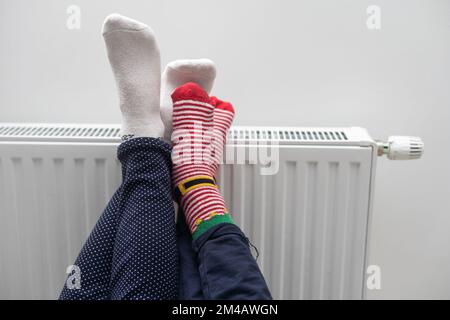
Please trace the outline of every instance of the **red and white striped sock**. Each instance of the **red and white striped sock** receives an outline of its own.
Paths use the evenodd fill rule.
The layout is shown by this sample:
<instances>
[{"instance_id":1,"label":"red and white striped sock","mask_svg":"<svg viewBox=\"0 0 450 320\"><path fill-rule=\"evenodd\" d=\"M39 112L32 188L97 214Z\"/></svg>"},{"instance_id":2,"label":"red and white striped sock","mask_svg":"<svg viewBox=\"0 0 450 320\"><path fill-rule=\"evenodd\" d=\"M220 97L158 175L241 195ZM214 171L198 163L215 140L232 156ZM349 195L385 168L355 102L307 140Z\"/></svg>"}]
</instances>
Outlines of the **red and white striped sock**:
<instances>
[{"instance_id":1,"label":"red and white striped sock","mask_svg":"<svg viewBox=\"0 0 450 320\"><path fill-rule=\"evenodd\" d=\"M215 184L214 179L222 154L227 132L233 118L234 111L231 105L214 98L211 100L207 93L195 83L188 83L176 89L172 95L173 103L173 127L174 131L172 136L173 148L173 167L172 171L174 188L178 191L180 197L178 200L183 210L187 224L195 239L214 225L224 222L232 222L225 205L224 200ZM217 127L214 125L217 120Z\"/></svg>"},{"instance_id":2,"label":"red and white striped sock","mask_svg":"<svg viewBox=\"0 0 450 320\"><path fill-rule=\"evenodd\" d=\"M226 102L221 100L216 97L211 97L211 103L215 106L214 113L214 128L213 141L214 153L213 151L215 161L216 169L217 170L219 163L220 163L227 137L228 131L230 128L233 121L235 112L233 107L230 102Z\"/></svg>"}]
</instances>

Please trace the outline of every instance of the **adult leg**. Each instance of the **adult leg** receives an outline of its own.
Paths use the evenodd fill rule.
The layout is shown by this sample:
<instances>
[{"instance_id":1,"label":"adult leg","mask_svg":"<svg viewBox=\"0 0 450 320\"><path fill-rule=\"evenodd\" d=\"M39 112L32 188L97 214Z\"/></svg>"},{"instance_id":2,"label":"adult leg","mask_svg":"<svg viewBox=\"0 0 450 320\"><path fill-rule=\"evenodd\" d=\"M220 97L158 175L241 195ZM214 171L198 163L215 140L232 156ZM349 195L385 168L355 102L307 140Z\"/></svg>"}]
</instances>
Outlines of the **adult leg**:
<instances>
[{"instance_id":1,"label":"adult leg","mask_svg":"<svg viewBox=\"0 0 450 320\"><path fill-rule=\"evenodd\" d=\"M120 145L118 155L122 163L123 183L106 212L101 218L77 260L82 265L88 265L82 268L82 284L88 285L92 282L85 280L100 274L103 295L91 295L92 298L135 299L168 299L177 297L178 275L178 259L176 247L174 213L171 196L170 177L170 147L158 138L163 136L164 128L160 115L160 61L159 50L152 30L147 26L137 21L115 14L107 18L103 27L103 33L110 61L119 91L120 105L123 119L122 132L125 140L136 137ZM102 245L105 237L109 240L107 247ZM66 287L61 296L65 297ZM104 285L108 279L108 286ZM103 266L99 271L98 266Z\"/></svg>"},{"instance_id":2,"label":"adult leg","mask_svg":"<svg viewBox=\"0 0 450 320\"><path fill-rule=\"evenodd\" d=\"M107 206L82 249L74 264L81 272L81 288L64 286L60 299L64 300L141 299L174 299L178 297L178 251L177 253L174 213L172 198L170 170L171 170L170 147L160 139L148 138L135 138L122 143L118 150L118 157L122 164L122 184Z\"/></svg>"},{"instance_id":3,"label":"adult leg","mask_svg":"<svg viewBox=\"0 0 450 320\"><path fill-rule=\"evenodd\" d=\"M119 91L120 107L123 116L122 133L125 137L136 137L123 145L118 157L122 163L124 183L122 189L121 215L119 220L113 255L111 281L111 299L169 299L177 297L178 279L178 260L176 244L175 219L170 187L171 173L170 147L159 138L164 136L164 128L160 112L160 94L161 72L159 49L153 31L146 25L134 20L118 15L112 15L105 21L103 32L109 58Z\"/></svg>"},{"instance_id":4,"label":"adult leg","mask_svg":"<svg viewBox=\"0 0 450 320\"><path fill-rule=\"evenodd\" d=\"M122 197L120 203L120 211L117 222L117 232L113 251L111 281L111 299L132 299L145 300L176 299L178 295L178 274L179 268L176 238L175 215L172 199L170 146L160 139L146 138L134 138L121 145L119 149L119 156L123 169Z\"/></svg>"}]
</instances>

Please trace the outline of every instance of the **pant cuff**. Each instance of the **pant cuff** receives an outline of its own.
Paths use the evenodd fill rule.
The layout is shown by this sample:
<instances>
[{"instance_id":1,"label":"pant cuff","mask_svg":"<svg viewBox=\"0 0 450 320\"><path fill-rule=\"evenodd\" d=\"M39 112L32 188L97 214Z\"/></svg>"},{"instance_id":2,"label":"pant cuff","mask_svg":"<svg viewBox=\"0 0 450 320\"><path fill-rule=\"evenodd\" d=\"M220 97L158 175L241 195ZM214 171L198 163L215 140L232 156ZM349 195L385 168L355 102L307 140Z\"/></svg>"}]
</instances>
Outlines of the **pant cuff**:
<instances>
[{"instance_id":1,"label":"pant cuff","mask_svg":"<svg viewBox=\"0 0 450 320\"><path fill-rule=\"evenodd\" d=\"M203 221L198 225L196 230L195 231L192 236L194 241L200 237L200 236L215 226L222 223L227 223L234 224L234 222L229 213L224 215L217 215L208 220Z\"/></svg>"}]
</instances>

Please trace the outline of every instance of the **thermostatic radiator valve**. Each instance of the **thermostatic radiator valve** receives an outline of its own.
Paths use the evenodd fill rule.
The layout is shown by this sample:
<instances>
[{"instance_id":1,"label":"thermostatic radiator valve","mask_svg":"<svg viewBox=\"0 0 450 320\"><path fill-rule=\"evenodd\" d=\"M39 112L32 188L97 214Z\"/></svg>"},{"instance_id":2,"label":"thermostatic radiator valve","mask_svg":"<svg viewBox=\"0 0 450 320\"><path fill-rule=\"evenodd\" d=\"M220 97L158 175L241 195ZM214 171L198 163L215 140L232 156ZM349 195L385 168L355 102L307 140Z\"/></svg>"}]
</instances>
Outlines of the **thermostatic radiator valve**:
<instances>
[{"instance_id":1,"label":"thermostatic radiator valve","mask_svg":"<svg viewBox=\"0 0 450 320\"><path fill-rule=\"evenodd\" d=\"M408 160L419 159L422 155L424 151L424 144L422 140L418 137L404 136L391 136L388 138L388 142L377 141L378 147L378 156L386 155L388 159L393 160Z\"/></svg>"}]
</instances>

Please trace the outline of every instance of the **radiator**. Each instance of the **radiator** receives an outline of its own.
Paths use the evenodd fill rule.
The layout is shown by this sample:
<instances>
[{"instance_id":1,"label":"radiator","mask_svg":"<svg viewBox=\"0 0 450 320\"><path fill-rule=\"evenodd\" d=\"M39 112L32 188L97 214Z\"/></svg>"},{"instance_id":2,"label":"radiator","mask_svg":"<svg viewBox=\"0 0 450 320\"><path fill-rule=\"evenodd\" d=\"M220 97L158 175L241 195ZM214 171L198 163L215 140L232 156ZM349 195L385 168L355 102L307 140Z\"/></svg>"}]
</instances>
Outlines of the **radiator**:
<instances>
[{"instance_id":1,"label":"radiator","mask_svg":"<svg viewBox=\"0 0 450 320\"><path fill-rule=\"evenodd\" d=\"M365 273L376 162L379 146L363 128L316 128L232 127L227 145L227 162L220 167L219 181L223 195L236 221L259 251L258 262L274 297L278 299L361 299L365 297ZM65 281L67 267L73 263L82 245L121 179L120 167L115 155L119 139L119 127L115 125L0 124L0 299L53 299L57 297ZM264 162L251 157L268 146L275 157Z\"/></svg>"}]
</instances>

